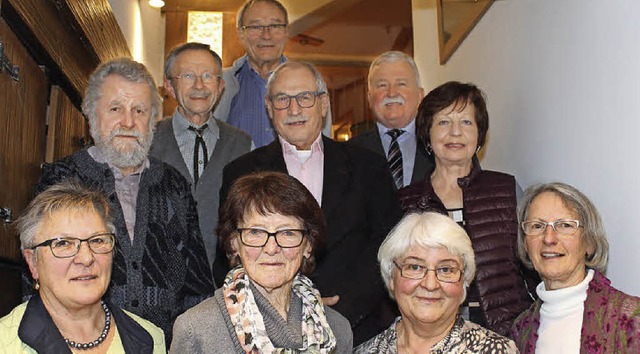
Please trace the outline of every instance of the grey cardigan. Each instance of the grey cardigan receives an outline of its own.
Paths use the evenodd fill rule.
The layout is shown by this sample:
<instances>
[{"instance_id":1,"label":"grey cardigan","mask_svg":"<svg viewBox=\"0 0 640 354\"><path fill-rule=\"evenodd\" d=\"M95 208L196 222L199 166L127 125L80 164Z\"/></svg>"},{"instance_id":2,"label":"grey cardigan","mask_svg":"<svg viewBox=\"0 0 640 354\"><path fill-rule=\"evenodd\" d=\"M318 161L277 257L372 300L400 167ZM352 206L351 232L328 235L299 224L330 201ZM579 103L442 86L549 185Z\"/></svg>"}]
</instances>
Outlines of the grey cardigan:
<instances>
[{"instance_id":1,"label":"grey cardigan","mask_svg":"<svg viewBox=\"0 0 640 354\"><path fill-rule=\"evenodd\" d=\"M173 327L173 340L169 353L244 353L239 343L224 303L222 288L215 292L214 296L205 300L178 317ZM284 320L253 285L252 288L258 307L263 315L266 330L275 346L295 342L296 338L292 339L290 328L295 327L299 328L297 333L299 337L301 328L300 323L302 307L300 299L295 296L291 299L288 322ZM336 338L337 344L334 354L348 353L352 353L353 347L353 339L350 324L344 317L334 310L325 306L327 320Z\"/></svg>"}]
</instances>

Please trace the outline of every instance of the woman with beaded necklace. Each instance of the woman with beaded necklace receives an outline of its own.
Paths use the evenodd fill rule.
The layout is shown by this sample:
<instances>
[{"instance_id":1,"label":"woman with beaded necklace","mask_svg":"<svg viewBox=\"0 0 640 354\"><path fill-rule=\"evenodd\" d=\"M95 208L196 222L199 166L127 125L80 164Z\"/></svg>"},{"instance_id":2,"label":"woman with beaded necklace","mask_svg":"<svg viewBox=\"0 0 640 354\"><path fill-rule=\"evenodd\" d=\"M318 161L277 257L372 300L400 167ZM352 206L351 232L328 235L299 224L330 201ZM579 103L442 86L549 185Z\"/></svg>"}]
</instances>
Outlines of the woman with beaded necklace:
<instances>
[{"instance_id":1,"label":"woman with beaded necklace","mask_svg":"<svg viewBox=\"0 0 640 354\"><path fill-rule=\"evenodd\" d=\"M28 301L18 306L8 315L0 319L0 353L166 353L163 331L148 321L115 307L102 300L110 282L114 242L114 226L109 220L109 207L106 198L98 192L71 181L52 186L37 196L29 205L17 224L23 254L35 283L36 294Z\"/></svg>"}]
</instances>

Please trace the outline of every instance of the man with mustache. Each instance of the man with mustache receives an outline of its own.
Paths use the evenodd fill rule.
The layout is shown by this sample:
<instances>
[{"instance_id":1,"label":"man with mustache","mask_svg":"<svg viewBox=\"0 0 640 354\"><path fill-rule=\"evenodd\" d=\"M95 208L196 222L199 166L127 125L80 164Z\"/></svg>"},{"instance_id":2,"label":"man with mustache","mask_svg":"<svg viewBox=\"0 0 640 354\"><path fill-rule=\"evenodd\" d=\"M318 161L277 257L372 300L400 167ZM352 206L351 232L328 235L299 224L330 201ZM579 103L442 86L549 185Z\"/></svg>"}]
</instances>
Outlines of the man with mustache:
<instances>
[{"instance_id":1,"label":"man with mustache","mask_svg":"<svg viewBox=\"0 0 640 354\"><path fill-rule=\"evenodd\" d=\"M353 329L355 345L373 337L393 321L394 316L386 316L388 310L385 306L387 296L378 273L377 250L385 236L400 218L399 203L384 159L367 150L334 141L321 134L323 124L329 108L329 99L325 82L314 66L308 63L288 61L276 68L267 83L267 94L264 100L269 115L278 134L278 139L265 147L259 148L228 164L224 169L221 201L225 200L229 188L237 178L255 171L277 171L287 173L301 181L310 191L321 206L327 225L327 242L324 249L319 250L316 269L312 279L326 302L349 320ZM216 281L222 281L216 268Z\"/></svg>"},{"instance_id":2,"label":"man with mustache","mask_svg":"<svg viewBox=\"0 0 640 354\"><path fill-rule=\"evenodd\" d=\"M209 45L193 42L183 44L173 49L165 60L165 76L164 87L178 102L178 106L172 116L159 122L151 150L151 155L175 167L191 184L191 191L197 203L200 228L209 262L210 269L215 261L217 238L215 232L218 222L219 191L222 180L222 169L229 162L250 151L252 146L251 138L245 133L217 119L212 115L212 110L226 82L221 78L222 64L219 55L210 49Z\"/></svg>"},{"instance_id":3,"label":"man with mustache","mask_svg":"<svg viewBox=\"0 0 640 354\"><path fill-rule=\"evenodd\" d=\"M163 329L169 346L174 321L177 316L212 294L214 288L199 227L196 206L185 178L175 168L147 155L152 142L156 119L162 108L161 100L152 77L144 66L130 59L123 58L109 61L99 66L90 77L82 105L83 113L88 117L90 130L96 145L51 164L45 164L37 189L38 193L52 185L69 178L101 190L108 196L116 232L116 245L113 251L113 267L111 281L106 296L112 303L151 321Z\"/></svg>"},{"instance_id":4,"label":"man with mustache","mask_svg":"<svg viewBox=\"0 0 640 354\"><path fill-rule=\"evenodd\" d=\"M401 188L417 181L422 181L434 168L433 160L429 157L424 147L418 146L415 131L415 120L420 102L424 96L424 91L421 85L418 69L413 59L404 53L397 51L390 51L382 54L375 59L370 66L368 78L368 98L370 107L376 118L377 129L354 137L349 143L368 149L387 158L390 171L394 180L394 187Z\"/></svg>"},{"instance_id":5,"label":"man with mustache","mask_svg":"<svg viewBox=\"0 0 640 354\"><path fill-rule=\"evenodd\" d=\"M276 134L264 106L265 89L268 76L279 64L287 60L283 54L288 37L288 14L286 9L278 0L248 0L237 14L237 32L246 54L234 62L232 66L223 70L223 77L226 83L226 87L215 110L214 115L218 118L248 133L252 138L256 147L264 146L275 140ZM329 118L325 127L326 134L331 134L331 126Z\"/></svg>"}]
</instances>

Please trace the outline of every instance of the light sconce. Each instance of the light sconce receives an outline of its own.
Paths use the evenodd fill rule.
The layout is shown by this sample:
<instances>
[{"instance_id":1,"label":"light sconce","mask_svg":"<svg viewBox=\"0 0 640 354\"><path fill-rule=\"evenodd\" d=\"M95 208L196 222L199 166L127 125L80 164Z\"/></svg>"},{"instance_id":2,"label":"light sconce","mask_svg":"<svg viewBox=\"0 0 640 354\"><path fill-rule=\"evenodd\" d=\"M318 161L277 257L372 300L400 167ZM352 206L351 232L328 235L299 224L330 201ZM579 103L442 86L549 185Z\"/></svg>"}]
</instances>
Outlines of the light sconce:
<instances>
[{"instance_id":1,"label":"light sconce","mask_svg":"<svg viewBox=\"0 0 640 354\"><path fill-rule=\"evenodd\" d=\"M164 6L165 4L166 3L162 0L149 0L149 6L156 8L160 8Z\"/></svg>"}]
</instances>

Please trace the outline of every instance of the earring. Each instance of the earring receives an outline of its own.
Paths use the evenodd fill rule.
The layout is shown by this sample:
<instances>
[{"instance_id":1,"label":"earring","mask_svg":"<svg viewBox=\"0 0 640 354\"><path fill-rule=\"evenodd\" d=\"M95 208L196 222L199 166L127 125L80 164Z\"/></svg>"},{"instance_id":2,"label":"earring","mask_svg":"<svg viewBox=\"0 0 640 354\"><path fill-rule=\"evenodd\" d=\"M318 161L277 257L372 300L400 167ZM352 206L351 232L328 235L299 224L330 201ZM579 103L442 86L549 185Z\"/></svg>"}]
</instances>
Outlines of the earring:
<instances>
[{"instance_id":1,"label":"earring","mask_svg":"<svg viewBox=\"0 0 640 354\"><path fill-rule=\"evenodd\" d=\"M37 291L39 290L40 286L39 279L35 279L34 289Z\"/></svg>"},{"instance_id":2,"label":"earring","mask_svg":"<svg viewBox=\"0 0 640 354\"><path fill-rule=\"evenodd\" d=\"M482 145L479 145L477 148L475 153L477 154L481 149L482 147Z\"/></svg>"},{"instance_id":3,"label":"earring","mask_svg":"<svg viewBox=\"0 0 640 354\"><path fill-rule=\"evenodd\" d=\"M426 152L430 155L432 155L432 148L430 143L427 143L426 147L424 148L426 148Z\"/></svg>"}]
</instances>

